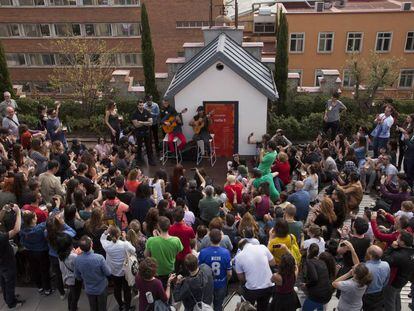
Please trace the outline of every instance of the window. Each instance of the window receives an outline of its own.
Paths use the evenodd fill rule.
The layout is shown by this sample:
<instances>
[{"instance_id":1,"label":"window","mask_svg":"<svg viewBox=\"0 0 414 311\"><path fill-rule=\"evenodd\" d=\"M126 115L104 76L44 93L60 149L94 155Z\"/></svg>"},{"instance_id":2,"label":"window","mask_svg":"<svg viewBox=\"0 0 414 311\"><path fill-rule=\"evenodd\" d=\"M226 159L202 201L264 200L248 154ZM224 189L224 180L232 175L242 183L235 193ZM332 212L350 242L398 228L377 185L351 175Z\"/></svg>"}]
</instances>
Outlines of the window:
<instances>
[{"instance_id":1,"label":"window","mask_svg":"<svg viewBox=\"0 0 414 311\"><path fill-rule=\"evenodd\" d=\"M54 92L57 90L48 82L41 81L37 82L33 82L33 86L36 90L37 92L42 93L49 93Z\"/></svg>"},{"instance_id":2,"label":"window","mask_svg":"<svg viewBox=\"0 0 414 311\"><path fill-rule=\"evenodd\" d=\"M120 24L114 24L115 28L114 35L117 36L136 36L140 35L139 30L138 24L136 23L124 23Z\"/></svg>"},{"instance_id":3,"label":"window","mask_svg":"<svg viewBox=\"0 0 414 311\"><path fill-rule=\"evenodd\" d=\"M18 24L0 24L0 37L16 37L20 36L20 33Z\"/></svg>"},{"instance_id":4,"label":"window","mask_svg":"<svg viewBox=\"0 0 414 311\"><path fill-rule=\"evenodd\" d=\"M53 54L41 54L42 62L43 65L47 66L51 66L55 65L55 55Z\"/></svg>"},{"instance_id":5,"label":"window","mask_svg":"<svg viewBox=\"0 0 414 311\"><path fill-rule=\"evenodd\" d=\"M176 28L180 29L185 28L201 28L207 26L209 26L209 22L207 21L177 21L176 24Z\"/></svg>"},{"instance_id":6,"label":"window","mask_svg":"<svg viewBox=\"0 0 414 311\"><path fill-rule=\"evenodd\" d=\"M76 0L49 0L50 5L53 6L69 6L76 5Z\"/></svg>"},{"instance_id":7,"label":"window","mask_svg":"<svg viewBox=\"0 0 414 311\"><path fill-rule=\"evenodd\" d=\"M315 86L320 86L319 79L321 77L323 77L322 70L320 69L316 69L315 72Z\"/></svg>"},{"instance_id":8,"label":"window","mask_svg":"<svg viewBox=\"0 0 414 311\"><path fill-rule=\"evenodd\" d=\"M34 5L34 1L32 0L19 0L19 5L22 6L32 6Z\"/></svg>"},{"instance_id":9,"label":"window","mask_svg":"<svg viewBox=\"0 0 414 311\"><path fill-rule=\"evenodd\" d=\"M95 29L94 24L85 24L85 32L86 36L95 36Z\"/></svg>"},{"instance_id":10,"label":"window","mask_svg":"<svg viewBox=\"0 0 414 311\"><path fill-rule=\"evenodd\" d=\"M345 69L343 72L343 79L342 81L343 87L354 87L355 85L354 77L352 75L350 70Z\"/></svg>"},{"instance_id":11,"label":"window","mask_svg":"<svg viewBox=\"0 0 414 311\"><path fill-rule=\"evenodd\" d=\"M6 53L6 57L7 65L10 66L22 66L26 65L24 54L14 53Z\"/></svg>"},{"instance_id":12,"label":"window","mask_svg":"<svg viewBox=\"0 0 414 311\"><path fill-rule=\"evenodd\" d=\"M292 73L298 73L299 75L299 84L297 85L301 86L302 85L302 81L303 71L302 69L292 69L287 72Z\"/></svg>"},{"instance_id":13,"label":"window","mask_svg":"<svg viewBox=\"0 0 414 311\"><path fill-rule=\"evenodd\" d=\"M12 0L0 0L0 6L12 6L13 4Z\"/></svg>"},{"instance_id":14,"label":"window","mask_svg":"<svg viewBox=\"0 0 414 311\"><path fill-rule=\"evenodd\" d=\"M97 36L111 36L112 34L111 28L111 24L99 23L101 24L95 24L95 32Z\"/></svg>"},{"instance_id":15,"label":"window","mask_svg":"<svg viewBox=\"0 0 414 311\"><path fill-rule=\"evenodd\" d=\"M413 87L414 75L414 69L403 69L405 70L401 70L400 74L399 85L400 88L409 88Z\"/></svg>"},{"instance_id":16,"label":"window","mask_svg":"<svg viewBox=\"0 0 414 311\"><path fill-rule=\"evenodd\" d=\"M257 33L274 33L275 31L275 23L254 23L254 32Z\"/></svg>"},{"instance_id":17,"label":"window","mask_svg":"<svg viewBox=\"0 0 414 311\"><path fill-rule=\"evenodd\" d=\"M41 54L35 53L31 54L28 54L29 65L36 66L41 66L42 64L42 59Z\"/></svg>"},{"instance_id":18,"label":"window","mask_svg":"<svg viewBox=\"0 0 414 311\"><path fill-rule=\"evenodd\" d=\"M80 24L55 24L55 32L57 36L79 36L81 35Z\"/></svg>"},{"instance_id":19,"label":"window","mask_svg":"<svg viewBox=\"0 0 414 311\"><path fill-rule=\"evenodd\" d=\"M140 1L138 0L113 0L113 4L116 5L139 5L140 3Z\"/></svg>"},{"instance_id":20,"label":"window","mask_svg":"<svg viewBox=\"0 0 414 311\"><path fill-rule=\"evenodd\" d=\"M332 32L321 32L320 34L319 32L318 45L318 52L321 53L329 53L333 51L334 37L334 33Z\"/></svg>"},{"instance_id":21,"label":"window","mask_svg":"<svg viewBox=\"0 0 414 311\"><path fill-rule=\"evenodd\" d=\"M391 32L378 32L377 34L376 47L376 51L379 52L389 52L391 48L391 44L392 34Z\"/></svg>"},{"instance_id":22,"label":"window","mask_svg":"<svg viewBox=\"0 0 414 311\"><path fill-rule=\"evenodd\" d=\"M38 6L44 6L45 5L45 1L43 0L34 0L35 5Z\"/></svg>"},{"instance_id":23,"label":"window","mask_svg":"<svg viewBox=\"0 0 414 311\"><path fill-rule=\"evenodd\" d=\"M414 52L414 31L410 32L408 32L407 35L405 47L405 51L408 52Z\"/></svg>"},{"instance_id":24,"label":"window","mask_svg":"<svg viewBox=\"0 0 414 311\"><path fill-rule=\"evenodd\" d=\"M70 54L57 54L56 57L56 64L60 66L69 66L73 64L74 64L75 60L74 59L74 55Z\"/></svg>"},{"instance_id":25,"label":"window","mask_svg":"<svg viewBox=\"0 0 414 311\"><path fill-rule=\"evenodd\" d=\"M347 35L347 42L346 51L349 52L360 52L362 48L362 42L363 34L358 32L348 32Z\"/></svg>"},{"instance_id":26,"label":"window","mask_svg":"<svg viewBox=\"0 0 414 311\"><path fill-rule=\"evenodd\" d=\"M290 52L296 53L300 53L304 52L305 34L303 33L291 33L290 36Z\"/></svg>"},{"instance_id":27,"label":"window","mask_svg":"<svg viewBox=\"0 0 414 311\"><path fill-rule=\"evenodd\" d=\"M141 54L131 53L122 53L117 55L117 59L116 64L119 66L142 66L142 63Z\"/></svg>"},{"instance_id":28,"label":"window","mask_svg":"<svg viewBox=\"0 0 414 311\"><path fill-rule=\"evenodd\" d=\"M41 24L40 27L41 35L45 37L49 37L51 35L50 32L50 25L46 24Z\"/></svg>"},{"instance_id":29,"label":"window","mask_svg":"<svg viewBox=\"0 0 414 311\"><path fill-rule=\"evenodd\" d=\"M23 26L24 32L26 37L40 37L41 35L41 33L40 26L36 24L23 24Z\"/></svg>"}]
</instances>

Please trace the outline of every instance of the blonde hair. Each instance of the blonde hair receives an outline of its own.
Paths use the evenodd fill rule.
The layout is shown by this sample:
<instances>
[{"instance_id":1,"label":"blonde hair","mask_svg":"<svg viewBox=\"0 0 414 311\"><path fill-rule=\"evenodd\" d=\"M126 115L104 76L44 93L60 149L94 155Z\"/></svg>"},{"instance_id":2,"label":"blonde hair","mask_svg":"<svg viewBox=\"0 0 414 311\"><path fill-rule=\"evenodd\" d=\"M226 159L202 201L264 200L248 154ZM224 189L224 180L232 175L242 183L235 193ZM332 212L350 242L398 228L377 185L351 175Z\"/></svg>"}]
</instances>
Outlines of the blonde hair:
<instances>
[{"instance_id":1,"label":"blonde hair","mask_svg":"<svg viewBox=\"0 0 414 311\"><path fill-rule=\"evenodd\" d=\"M142 235L141 229L141 225L139 221L135 219L131 221L128 227L129 229L127 233L126 239L133 245L137 245L139 237Z\"/></svg>"},{"instance_id":2,"label":"blonde hair","mask_svg":"<svg viewBox=\"0 0 414 311\"><path fill-rule=\"evenodd\" d=\"M337 219L336 215L334 211L334 205L332 200L328 197L325 197L321 200L320 205L320 210L323 215L327 217L330 223L332 223L336 221Z\"/></svg>"},{"instance_id":3,"label":"blonde hair","mask_svg":"<svg viewBox=\"0 0 414 311\"><path fill-rule=\"evenodd\" d=\"M127 177L127 180L132 181L132 180L136 180L138 176L138 170L136 169L132 169L129 173Z\"/></svg>"},{"instance_id":4,"label":"blonde hair","mask_svg":"<svg viewBox=\"0 0 414 311\"><path fill-rule=\"evenodd\" d=\"M411 201L403 201L401 204L401 209L403 209L408 212L412 212L414 209L414 203Z\"/></svg>"},{"instance_id":5,"label":"blonde hair","mask_svg":"<svg viewBox=\"0 0 414 311\"><path fill-rule=\"evenodd\" d=\"M287 162L289 158L288 159L288 155L284 152L280 152L277 157L279 161L283 163Z\"/></svg>"}]
</instances>

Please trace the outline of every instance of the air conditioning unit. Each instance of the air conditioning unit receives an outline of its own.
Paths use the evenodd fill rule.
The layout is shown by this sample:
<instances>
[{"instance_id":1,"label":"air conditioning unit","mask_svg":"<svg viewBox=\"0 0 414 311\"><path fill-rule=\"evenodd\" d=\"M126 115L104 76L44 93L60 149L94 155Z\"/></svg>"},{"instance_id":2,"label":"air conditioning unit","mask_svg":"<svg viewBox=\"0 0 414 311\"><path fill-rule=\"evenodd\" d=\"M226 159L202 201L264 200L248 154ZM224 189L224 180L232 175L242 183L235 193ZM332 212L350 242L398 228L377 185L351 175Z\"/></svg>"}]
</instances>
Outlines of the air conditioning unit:
<instances>
[{"instance_id":1,"label":"air conditioning unit","mask_svg":"<svg viewBox=\"0 0 414 311\"><path fill-rule=\"evenodd\" d=\"M401 5L401 10L404 11L410 11L411 9L412 3L410 2L402 2Z\"/></svg>"},{"instance_id":2,"label":"air conditioning unit","mask_svg":"<svg viewBox=\"0 0 414 311\"><path fill-rule=\"evenodd\" d=\"M324 2L315 2L315 11L318 12L323 12L324 10Z\"/></svg>"}]
</instances>

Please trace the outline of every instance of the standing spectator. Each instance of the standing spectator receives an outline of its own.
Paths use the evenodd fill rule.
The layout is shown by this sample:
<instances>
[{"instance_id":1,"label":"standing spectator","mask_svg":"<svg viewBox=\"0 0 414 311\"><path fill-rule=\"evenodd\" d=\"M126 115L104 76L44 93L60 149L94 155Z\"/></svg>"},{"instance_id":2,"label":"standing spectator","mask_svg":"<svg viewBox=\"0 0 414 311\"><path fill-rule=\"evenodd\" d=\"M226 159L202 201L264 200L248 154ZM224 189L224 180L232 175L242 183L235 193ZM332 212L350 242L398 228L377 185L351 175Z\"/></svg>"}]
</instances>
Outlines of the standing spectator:
<instances>
[{"instance_id":1,"label":"standing spectator","mask_svg":"<svg viewBox=\"0 0 414 311\"><path fill-rule=\"evenodd\" d=\"M128 228L126 239L135 247L137 259L140 263L144 258L145 245L147 240L146 236L141 232L141 226L138 220L132 220L129 225Z\"/></svg>"},{"instance_id":2,"label":"standing spectator","mask_svg":"<svg viewBox=\"0 0 414 311\"><path fill-rule=\"evenodd\" d=\"M185 198L185 194L187 189L187 180L185 176L185 171L184 167L180 164L177 164L174 168L170 183L170 192L172 196L172 197L175 201L178 197Z\"/></svg>"},{"instance_id":3,"label":"standing spectator","mask_svg":"<svg viewBox=\"0 0 414 311\"><path fill-rule=\"evenodd\" d=\"M55 176L57 176L61 178L61 182L65 181L67 179L72 176L71 166L71 162L70 161L74 159L74 153L71 153L71 159L65 150L65 148L61 141L57 140L52 143L50 158L52 160L53 160L57 161L59 165L59 169Z\"/></svg>"},{"instance_id":4,"label":"standing spectator","mask_svg":"<svg viewBox=\"0 0 414 311\"><path fill-rule=\"evenodd\" d=\"M274 284L271 280L272 277L271 266L275 266L275 262L272 253L263 245L254 245L242 239L239 244L239 248L241 251L235 256L235 269L238 278L242 286L243 291L243 295L253 306L257 301L257 311L263 311L267 310L269 300L272 294L273 294Z\"/></svg>"},{"instance_id":5,"label":"standing spectator","mask_svg":"<svg viewBox=\"0 0 414 311\"><path fill-rule=\"evenodd\" d=\"M153 258L149 257L144 259L139 265L138 272L136 279L135 285L138 290L139 295L138 310L148 310L151 306L151 300L154 302L160 300L165 303L170 299L171 291L171 282L176 276L175 274L171 274L168 279L165 291L161 282L158 278L155 278L157 271L157 261ZM150 296L152 299L148 299Z\"/></svg>"},{"instance_id":6,"label":"standing spectator","mask_svg":"<svg viewBox=\"0 0 414 311\"><path fill-rule=\"evenodd\" d=\"M58 102L56 106L56 108L52 108L48 109L48 119L46 123L46 126L48 134L52 142L57 141L55 140L60 141L63 145L66 150L68 146L65 135L66 129L62 124L59 118L59 113L60 103Z\"/></svg>"},{"instance_id":7,"label":"standing spectator","mask_svg":"<svg viewBox=\"0 0 414 311\"><path fill-rule=\"evenodd\" d=\"M189 272L189 276L184 278L181 274L177 276L176 285L174 291L174 297L176 301L183 301L185 311L191 311L197 304L201 310L200 302L211 305L213 301L214 284L213 283L213 273L211 268L205 264L198 265L197 257L192 254L188 254L185 258L184 263L185 267Z\"/></svg>"},{"instance_id":8,"label":"standing spectator","mask_svg":"<svg viewBox=\"0 0 414 311\"><path fill-rule=\"evenodd\" d=\"M413 235L404 230L402 230L397 240L393 242L389 248L385 252L382 259L389 263L393 276L391 280L384 290L384 295L386 298L384 301L385 311L396 311L401 310L401 291L410 279L414 270L414 258L413 239Z\"/></svg>"},{"instance_id":9,"label":"standing spectator","mask_svg":"<svg viewBox=\"0 0 414 311\"><path fill-rule=\"evenodd\" d=\"M375 129L370 133L373 138L373 142L374 158L378 158L379 154L379 150L382 148L386 148L390 135L390 129L394 123L394 119L391 114L394 112L394 108L389 104L387 104L384 109L384 113L377 115L374 121L376 125Z\"/></svg>"},{"instance_id":10,"label":"standing spectator","mask_svg":"<svg viewBox=\"0 0 414 311\"><path fill-rule=\"evenodd\" d=\"M25 210L33 212L36 214L37 222L39 224L47 221L48 216L48 213L47 209L45 205L41 208L40 209L39 205L42 199L42 197L40 193L32 193L29 198L28 201L29 199L30 204L25 204L22 209Z\"/></svg>"},{"instance_id":11,"label":"standing spectator","mask_svg":"<svg viewBox=\"0 0 414 311\"><path fill-rule=\"evenodd\" d=\"M317 244L319 248L319 255L324 252L325 252L325 241L322 236L322 228L317 225L313 224L308 228L308 232L309 239L305 240L304 239L303 247L304 249L308 249L311 244Z\"/></svg>"},{"instance_id":12,"label":"standing spectator","mask_svg":"<svg viewBox=\"0 0 414 311\"><path fill-rule=\"evenodd\" d=\"M384 310L383 305L385 297L383 292L388 283L390 275L390 268L389 263L381 260L383 253L381 248L375 245L371 245L368 249L366 253L366 258L367 260L365 264L371 274L372 278L372 282L368 287L363 297L363 311L380 311Z\"/></svg>"},{"instance_id":13,"label":"standing spectator","mask_svg":"<svg viewBox=\"0 0 414 311\"><path fill-rule=\"evenodd\" d=\"M404 133L411 132L414 128L414 114L409 114L411 115L407 115L406 119L401 127L396 127L399 132L399 137L398 141L399 145L399 152L397 168L399 172L403 166L402 165L406 148Z\"/></svg>"},{"instance_id":14,"label":"standing spectator","mask_svg":"<svg viewBox=\"0 0 414 311\"><path fill-rule=\"evenodd\" d=\"M133 197L134 197L134 193L127 191L126 192L124 187L125 185L125 178L122 176L116 176L114 181L116 189L116 195L120 200L122 202L128 205L129 206L131 202Z\"/></svg>"},{"instance_id":15,"label":"standing spectator","mask_svg":"<svg viewBox=\"0 0 414 311\"><path fill-rule=\"evenodd\" d=\"M7 107L6 110L6 115L3 119L2 123L2 127L8 130L9 134L13 135L16 139L19 137L19 133L18 129L20 125L20 123L13 107Z\"/></svg>"},{"instance_id":16,"label":"standing spectator","mask_svg":"<svg viewBox=\"0 0 414 311\"><path fill-rule=\"evenodd\" d=\"M152 119L152 124L150 128L150 138L151 140L154 144L157 155L160 151L159 136L158 130L159 132L160 112L159 105L151 100L153 100L153 99L152 95L147 95L145 98L146 101L143 107L149 111L150 111Z\"/></svg>"},{"instance_id":17,"label":"standing spectator","mask_svg":"<svg viewBox=\"0 0 414 311\"><path fill-rule=\"evenodd\" d=\"M137 219L140 223L144 223L147 214L151 207L155 207L155 204L151 198L151 190L150 186L146 183L142 183L137 189L134 197L131 201L129 208L130 214L132 219Z\"/></svg>"},{"instance_id":18,"label":"standing spectator","mask_svg":"<svg viewBox=\"0 0 414 311\"><path fill-rule=\"evenodd\" d=\"M105 116L104 120L105 124L108 128L110 130L111 142L114 145L119 145L119 141L121 130L120 117L118 114L117 110L116 103L112 101L110 101L107 106L105 112Z\"/></svg>"},{"instance_id":19,"label":"standing spectator","mask_svg":"<svg viewBox=\"0 0 414 311\"><path fill-rule=\"evenodd\" d=\"M225 191L229 202L237 202L237 204L241 204L242 200L242 194L243 186L241 182L237 181L235 176L233 175L229 175L228 174L226 183L224 187L224 191ZM236 198L233 197L236 196Z\"/></svg>"},{"instance_id":20,"label":"standing spectator","mask_svg":"<svg viewBox=\"0 0 414 311\"><path fill-rule=\"evenodd\" d=\"M271 306L269 310L282 311L294 311L298 309L301 305L294 287L298 274L298 268L295 261L294 257L289 253L287 253L282 256L281 261L278 272L273 274L271 279L275 284L275 293L274 293Z\"/></svg>"},{"instance_id":21,"label":"standing spectator","mask_svg":"<svg viewBox=\"0 0 414 311\"><path fill-rule=\"evenodd\" d=\"M214 311L221 311L223 302L227 294L227 281L232 277L232 271L231 256L229 251L223 247L220 246L220 242L222 238L222 232L217 229L212 229L209 234L211 243L211 246L201 250L199 256L199 264L206 264L211 267L213 272L214 282Z\"/></svg>"},{"instance_id":22,"label":"standing spectator","mask_svg":"<svg viewBox=\"0 0 414 311\"><path fill-rule=\"evenodd\" d=\"M61 234L57 240L59 263L61 271L64 284L69 288L68 299L68 311L78 311L78 303L80 296L82 288L82 282L76 279L74 274L75 266L75 260L80 250L75 250L73 247L72 238L66 234Z\"/></svg>"},{"instance_id":23,"label":"standing spectator","mask_svg":"<svg viewBox=\"0 0 414 311\"><path fill-rule=\"evenodd\" d=\"M128 223L126 213L129 212L129 206L121 201L120 199L116 197L116 192L114 188L109 188L106 193L107 199L103 202L102 207L103 213L104 211L105 219L112 224L117 226L124 231L128 227Z\"/></svg>"},{"instance_id":24,"label":"standing spectator","mask_svg":"<svg viewBox=\"0 0 414 311\"><path fill-rule=\"evenodd\" d=\"M262 175L266 175L271 172L271 167L275 161L275 160L277 156L277 150L276 152L277 147L275 142L273 141L269 141L266 146L266 150L262 149L261 148L260 157L260 163L258 167L258 168L262 173Z\"/></svg>"},{"instance_id":25,"label":"standing spectator","mask_svg":"<svg viewBox=\"0 0 414 311\"><path fill-rule=\"evenodd\" d=\"M31 145L31 149L29 153L29 157L36 163L36 167L35 174L37 176L43 173L47 170L48 158L49 150L45 149L43 145L42 140L39 138L34 138L32 141Z\"/></svg>"},{"instance_id":26,"label":"standing spectator","mask_svg":"<svg viewBox=\"0 0 414 311\"><path fill-rule=\"evenodd\" d=\"M105 251L102 246L100 239L101 235L107 230L108 226L104 222L103 212L101 208L97 207L92 210L91 217L85 223L85 232L92 240L92 246L94 253L99 254L105 257Z\"/></svg>"},{"instance_id":27,"label":"standing spectator","mask_svg":"<svg viewBox=\"0 0 414 311\"><path fill-rule=\"evenodd\" d=\"M412 188L414 185L414 130L412 129L409 131L404 133L404 141L406 145L405 157L404 164L404 172L406 173L407 177L407 181Z\"/></svg>"},{"instance_id":28,"label":"standing spectator","mask_svg":"<svg viewBox=\"0 0 414 311\"><path fill-rule=\"evenodd\" d=\"M315 202L315 199L316 201L318 195L319 179L315 165L310 165L307 170L308 172L308 176L303 180L304 185L303 190L308 192L310 197L310 202Z\"/></svg>"},{"instance_id":29,"label":"standing spectator","mask_svg":"<svg viewBox=\"0 0 414 311\"><path fill-rule=\"evenodd\" d=\"M53 196L58 195L62 196L66 193L58 177L55 176L59 169L59 163L54 160L48 162L47 171L39 175L39 179L40 187L40 191L45 202L51 203Z\"/></svg>"},{"instance_id":30,"label":"standing spectator","mask_svg":"<svg viewBox=\"0 0 414 311\"><path fill-rule=\"evenodd\" d=\"M12 205L10 204L2 208L6 212L10 213L12 210L16 215L16 219L13 227L8 231L4 232L0 232L0 284L2 289L4 301L10 309L16 308L22 306L24 300L19 300L15 294L16 278L17 274L16 261L14 251L9 241L9 240L14 238L20 231L21 225L21 213L19 208L16 204ZM1 221L4 222L3 218ZM9 228L4 228L7 230Z\"/></svg>"},{"instance_id":31,"label":"standing spectator","mask_svg":"<svg viewBox=\"0 0 414 311\"><path fill-rule=\"evenodd\" d=\"M331 99L327 101L324 116L323 132L328 133L329 129L331 129L331 133L330 140L333 141L340 127L340 115L341 111L347 110L346 106L339 100L340 94L337 92L333 92Z\"/></svg>"},{"instance_id":32,"label":"standing spectator","mask_svg":"<svg viewBox=\"0 0 414 311\"><path fill-rule=\"evenodd\" d=\"M86 293L88 297L90 309L92 311L107 311L107 290L108 282L107 277L111 276L111 271L103 256L95 253L92 250L92 240L87 236L83 236L79 242L79 246L82 251L81 255L77 256L75 260L74 271L76 279L83 281Z\"/></svg>"},{"instance_id":33,"label":"standing spectator","mask_svg":"<svg viewBox=\"0 0 414 311\"><path fill-rule=\"evenodd\" d=\"M154 236L149 238L146 244L146 248L144 253L146 257L152 257L156 260L158 264L157 273L158 278L162 281L164 288L166 288L167 282L170 274L174 272L175 266L176 257L179 252L183 251L183 246L179 238L170 236L168 233L170 226L170 221L168 218L161 216L158 223L158 229L154 230Z\"/></svg>"},{"instance_id":34,"label":"standing spectator","mask_svg":"<svg viewBox=\"0 0 414 311\"><path fill-rule=\"evenodd\" d=\"M303 191L304 183L301 181L297 181L295 184L295 191L294 193L289 195L287 199L287 201L294 205L296 208L296 216L297 220L304 221L302 222L306 221L309 211L310 200L310 196L308 192L304 190Z\"/></svg>"},{"instance_id":35,"label":"standing spectator","mask_svg":"<svg viewBox=\"0 0 414 311\"><path fill-rule=\"evenodd\" d=\"M15 100L11 98L11 96L10 92L6 91L3 93L4 99L0 104L0 118L5 117L7 108L10 107L14 109L15 111L18 107L18 106Z\"/></svg>"},{"instance_id":36,"label":"standing spectator","mask_svg":"<svg viewBox=\"0 0 414 311\"><path fill-rule=\"evenodd\" d=\"M182 272L183 265L184 263L184 259L186 255L191 253L191 243L195 241L195 234L193 230L190 226L186 225L184 221L184 215L185 213L183 207L176 207L173 214L174 220L174 224L169 228L168 233L169 235L174 236L179 238L183 246L183 250L177 254L175 265L175 272Z\"/></svg>"},{"instance_id":37,"label":"standing spectator","mask_svg":"<svg viewBox=\"0 0 414 311\"><path fill-rule=\"evenodd\" d=\"M203 222L207 225L208 225L213 218L219 215L220 208L222 204L220 200L219 199L214 197L214 190L213 186L206 186L205 191L205 193L206 197L200 200L199 203L200 217Z\"/></svg>"},{"instance_id":38,"label":"standing spectator","mask_svg":"<svg viewBox=\"0 0 414 311\"><path fill-rule=\"evenodd\" d=\"M102 245L106 253L106 263L110 269L111 273L111 278L114 285L114 295L120 309L121 310L129 310L131 306L131 290L125 277L125 269L124 264L128 254L135 254L135 249L130 242L121 240L121 232L117 226L110 226L102 235L100 239ZM122 294L123 292L124 299L122 299Z\"/></svg>"},{"instance_id":39,"label":"standing spectator","mask_svg":"<svg viewBox=\"0 0 414 311\"><path fill-rule=\"evenodd\" d=\"M362 300L363 295L366 291L367 287L372 281L372 276L370 273L368 268L362 263L360 263L354 267L347 273L336 279L332 284L333 287L341 290L341 293L338 304L338 311L360 311L363 305Z\"/></svg>"},{"instance_id":40,"label":"standing spectator","mask_svg":"<svg viewBox=\"0 0 414 311\"><path fill-rule=\"evenodd\" d=\"M32 274L31 278L35 283L38 289L38 292L46 295L47 296L52 293L50 279L50 275L49 271L50 267L50 262L49 258L47 241L44 234L46 227L46 222L43 222L37 225L37 217L35 213L31 211L24 211L22 215L23 221L23 225L20 234L20 240L22 244L28 252L28 256L30 268Z\"/></svg>"},{"instance_id":41,"label":"standing spectator","mask_svg":"<svg viewBox=\"0 0 414 311\"><path fill-rule=\"evenodd\" d=\"M220 245L221 246L232 252L233 246L230 237L222 232L224 226L222 218L218 217L216 217L210 222L209 227L210 231L214 229L216 229L223 233L221 238ZM212 246L212 240L211 242L210 237L207 233L201 240L201 242L198 249L200 250L207 247ZM240 228L243 232L242 228L244 227L243 224L239 224L239 230ZM253 218L248 212L244 216L248 214Z\"/></svg>"}]
</instances>

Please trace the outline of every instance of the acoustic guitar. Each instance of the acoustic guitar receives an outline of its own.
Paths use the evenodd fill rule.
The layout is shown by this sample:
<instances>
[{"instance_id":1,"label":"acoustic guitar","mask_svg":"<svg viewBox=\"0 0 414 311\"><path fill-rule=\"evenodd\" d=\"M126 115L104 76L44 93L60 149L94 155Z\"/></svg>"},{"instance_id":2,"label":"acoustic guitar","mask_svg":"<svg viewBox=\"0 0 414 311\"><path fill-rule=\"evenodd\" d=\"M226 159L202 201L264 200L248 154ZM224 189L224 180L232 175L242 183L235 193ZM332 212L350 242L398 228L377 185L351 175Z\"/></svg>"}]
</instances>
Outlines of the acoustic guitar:
<instances>
[{"instance_id":1,"label":"acoustic guitar","mask_svg":"<svg viewBox=\"0 0 414 311\"><path fill-rule=\"evenodd\" d=\"M189 109L185 108L177 115L172 115L167 118L162 126L163 131L166 133L171 133L175 129L178 124L176 118L177 116L181 116L182 114L187 112L188 110Z\"/></svg>"},{"instance_id":2,"label":"acoustic guitar","mask_svg":"<svg viewBox=\"0 0 414 311\"><path fill-rule=\"evenodd\" d=\"M192 127L195 134L199 134L201 130L205 125L205 119L210 117L214 112L214 110L211 110L211 111L207 113L205 117L199 119L193 123Z\"/></svg>"}]
</instances>

